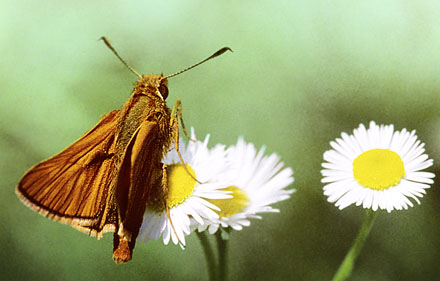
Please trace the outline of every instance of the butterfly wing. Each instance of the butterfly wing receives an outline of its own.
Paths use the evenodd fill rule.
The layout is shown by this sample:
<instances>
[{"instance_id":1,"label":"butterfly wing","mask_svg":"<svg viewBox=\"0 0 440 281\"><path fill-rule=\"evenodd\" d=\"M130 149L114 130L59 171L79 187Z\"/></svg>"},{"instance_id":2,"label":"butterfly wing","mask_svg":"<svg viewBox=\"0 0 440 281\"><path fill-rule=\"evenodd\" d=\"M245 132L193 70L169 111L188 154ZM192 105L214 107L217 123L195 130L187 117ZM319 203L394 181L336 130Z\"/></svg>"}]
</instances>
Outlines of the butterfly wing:
<instances>
[{"instance_id":1,"label":"butterfly wing","mask_svg":"<svg viewBox=\"0 0 440 281\"><path fill-rule=\"evenodd\" d=\"M115 110L104 116L97 125L87 132L77 141L58 154L32 167L23 177L17 187L16 192L20 199L28 206L39 213L57 221L69 224L76 228L93 236L101 237L102 233L115 231L117 216L111 195L108 191L116 174L114 170L115 160L114 153L115 141L114 132L118 117L119 110Z\"/></svg>"},{"instance_id":2,"label":"butterfly wing","mask_svg":"<svg viewBox=\"0 0 440 281\"><path fill-rule=\"evenodd\" d=\"M161 189L162 173L162 168L161 159L163 147L160 135L158 122L146 119L138 128L134 133L125 149L124 154L118 174L115 190L117 204L120 217L120 223L118 233L114 235L114 248L113 259L118 263L123 263L130 260L137 236L142 223L144 213L147 206L147 202L153 191L153 186Z\"/></svg>"},{"instance_id":3,"label":"butterfly wing","mask_svg":"<svg viewBox=\"0 0 440 281\"><path fill-rule=\"evenodd\" d=\"M154 183L161 180L162 170L161 158L162 154L162 146L159 135L159 127L157 123L146 120L133 135L125 150L121 166L118 172L118 177L116 187L116 199L121 218L121 222L124 226L124 228L135 234L135 239L139 230L146 207L147 201Z\"/></svg>"}]
</instances>

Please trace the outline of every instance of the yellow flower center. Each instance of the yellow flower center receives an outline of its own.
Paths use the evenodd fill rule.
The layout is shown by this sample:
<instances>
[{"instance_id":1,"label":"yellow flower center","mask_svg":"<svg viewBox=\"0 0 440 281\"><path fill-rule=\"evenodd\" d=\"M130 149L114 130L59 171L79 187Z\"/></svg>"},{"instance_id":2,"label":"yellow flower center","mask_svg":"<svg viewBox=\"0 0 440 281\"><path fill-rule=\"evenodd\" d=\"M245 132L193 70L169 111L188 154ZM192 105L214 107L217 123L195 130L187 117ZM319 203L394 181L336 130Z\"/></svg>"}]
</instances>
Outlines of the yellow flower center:
<instances>
[{"instance_id":1,"label":"yellow flower center","mask_svg":"<svg viewBox=\"0 0 440 281\"><path fill-rule=\"evenodd\" d=\"M167 205L170 208L177 206L184 202L193 192L196 183L194 170L187 164L185 164L185 168L182 164L174 164L167 167L168 191ZM191 174L189 176L188 172Z\"/></svg>"},{"instance_id":2,"label":"yellow flower center","mask_svg":"<svg viewBox=\"0 0 440 281\"><path fill-rule=\"evenodd\" d=\"M208 200L212 203L221 209L220 211L216 211L220 218L223 217L229 217L235 214L243 211L248 205L250 201L246 193L241 189L235 186L230 186L221 190L231 191L233 198L223 199L214 199Z\"/></svg>"},{"instance_id":3,"label":"yellow flower center","mask_svg":"<svg viewBox=\"0 0 440 281\"><path fill-rule=\"evenodd\" d=\"M384 190L399 183L401 179L405 174L404 165L402 160L398 154L388 149L373 149L360 154L353 162L353 174L358 183L365 187L375 190Z\"/></svg>"},{"instance_id":4,"label":"yellow flower center","mask_svg":"<svg viewBox=\"0 0 440 281\"><path fill-rule=\"evenodd\" d=\"M194 179L195 175L194 171L191 166L185 163L185 167L180 163L178 164L172 164L167 166L167 181L168 193L166 196L163 192L163 189L158 187L153 188L153 189L147 203L148 208L155 210L158 214L165 210L164 205L164 199L165 197L168 208L172 208L177 206L183 203L193 192L196 182ZM193 177L191 177L188 173L189 172Z\"/></svg>"}]
</instances>

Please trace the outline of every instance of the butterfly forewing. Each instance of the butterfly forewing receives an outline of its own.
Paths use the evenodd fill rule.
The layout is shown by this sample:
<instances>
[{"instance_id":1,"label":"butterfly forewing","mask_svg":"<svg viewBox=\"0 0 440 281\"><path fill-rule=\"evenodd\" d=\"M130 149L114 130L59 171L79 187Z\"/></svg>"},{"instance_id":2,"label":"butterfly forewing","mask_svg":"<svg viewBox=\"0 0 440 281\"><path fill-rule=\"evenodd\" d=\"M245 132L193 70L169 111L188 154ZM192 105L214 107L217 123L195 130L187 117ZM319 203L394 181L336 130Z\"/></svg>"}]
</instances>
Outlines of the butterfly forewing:
<instances>
[{"instance_id":1,"label":"butterfly forewing","mask_svg":"<svg viewBox=\"0 0 440 281\"><path fill-rule=\"evenodd\" d=\"M109 223L105 216L107 212L106 207L109 194L109 186L115 176L113 151L115 144L114 129L117 124L119 110L115 110L104 116L98 124L86 133L77 141L60 153L36 165L27 172L17 186L17 193L22 201L34 210L55 220L71 224L80 230L94 234L98 234L104 229L111 229L104 224Z\"/></svg>"},{"instance_id":2,"label":"butterfly forewing","mask_svg":"<svg viewBox=\"0 0 440 281\"><path fill-rule=\"evenodd\" d=\"M154 183L158 181L161 182L162 170L162 165L160 162L162 155L162 146L157 145L163 143L160 139L159 127L157 123L146 120L141 125L135 133L127 146L119 173L116 187L118 208L121 216L121 221L125 228L130 230L130 232L136 236L142 222L142 218L146 207L147 198Z\"/></svg>"}]
</instances>

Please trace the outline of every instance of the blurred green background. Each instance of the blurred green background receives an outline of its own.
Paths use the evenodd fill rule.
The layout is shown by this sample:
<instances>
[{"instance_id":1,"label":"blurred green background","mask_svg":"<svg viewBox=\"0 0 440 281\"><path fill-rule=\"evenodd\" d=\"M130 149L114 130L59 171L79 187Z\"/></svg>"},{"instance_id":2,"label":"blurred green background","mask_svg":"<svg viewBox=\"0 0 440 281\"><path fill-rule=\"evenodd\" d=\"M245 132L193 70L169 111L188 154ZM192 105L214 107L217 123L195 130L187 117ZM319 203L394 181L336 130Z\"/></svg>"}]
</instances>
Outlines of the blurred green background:
<instances>
[{"instance_id":1,"label":"blurred green background","mask_svg":"<svg viewBox=\"0 0 440 281\"><path fill-rule=\"evenodd\" d=\"M395 124L396 128L416 129L435 165L430 171L438 173L440 152L440 3L435 1L96 1L47 1L1 0L0 8L0 280L207 280L203 253L196 235L189 236L186 250L157 241L137 244L132 262L117 266L112 259L112 235L108 234L100 241L38 215L19 202L14 193L15 186L26 169L66 147L97 122L103 114L120 107L129 96L136 79L97 38L106 35L125 59L140 73L173 73L203 59L222 46L230 46L234 51L169 81L169 105L181 97L186 125L195 127L199 137L211 133L211 143L233 144L240 135L259 146L266 144L268 153L277 152L286 164L294 169L296 193L288 200L276 205L282 213L264 215L263 219L232 235L230 254L230 280L330 280L357 233L364 213L361 207L348 207L341 212L323 197L320 172L323 152L329 148L329 141L371 120L381 124ZM350 280L436 280L440 274L440 192L436 183L417 206L406 211L380 212Z\"/></svg>"}]
</instances>

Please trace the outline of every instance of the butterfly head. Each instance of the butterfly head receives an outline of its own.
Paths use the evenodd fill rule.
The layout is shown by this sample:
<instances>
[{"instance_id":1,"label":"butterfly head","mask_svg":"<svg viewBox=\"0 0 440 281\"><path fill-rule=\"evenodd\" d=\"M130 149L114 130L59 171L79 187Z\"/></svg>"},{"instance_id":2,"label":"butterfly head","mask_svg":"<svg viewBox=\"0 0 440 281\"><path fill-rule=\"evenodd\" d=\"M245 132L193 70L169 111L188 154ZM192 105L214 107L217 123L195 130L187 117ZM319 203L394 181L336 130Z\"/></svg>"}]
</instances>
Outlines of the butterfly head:
<instances>
[{"instance_id":1,"label":"butterfly head","mask_svg":"<svg viewBox=\"0 0 440 281\"><path fill-rule=\"evenodd\" d=\"M141 94L150 96L154 96L164 101L168 96L168 87L167 78L162 75L149 74L147 75L142 75L136 84L134 94Z\"/></svg>"}]
</instances>

